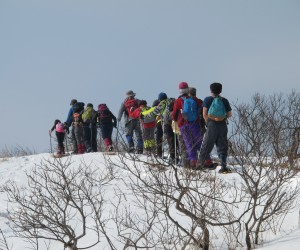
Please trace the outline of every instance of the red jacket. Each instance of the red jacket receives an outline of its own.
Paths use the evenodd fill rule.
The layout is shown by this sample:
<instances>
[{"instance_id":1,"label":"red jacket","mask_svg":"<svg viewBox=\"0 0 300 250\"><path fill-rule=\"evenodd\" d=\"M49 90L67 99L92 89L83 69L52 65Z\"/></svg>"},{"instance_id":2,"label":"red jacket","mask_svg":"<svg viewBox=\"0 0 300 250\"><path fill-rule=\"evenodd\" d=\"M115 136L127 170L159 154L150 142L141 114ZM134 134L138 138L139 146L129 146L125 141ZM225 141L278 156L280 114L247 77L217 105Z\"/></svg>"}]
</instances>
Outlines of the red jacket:
<instances>
[{"instance_id":1,"label":"red jacket","mask_svg":"<svg viewBox=\"0 0 300 250\"><path fill-rule=\"evenodd\" d=\"M152 128L156 126L156 122L155 118L153 122L145 123L142 119L141 121L140 116L142 111L140 110L145 106L141 106L137 108L132 112L130 112L130 114L133 118L140 119L141 123L144 128Z\"/></svg>"},{"instance_id":2,"label":"red jacket","mask_svg":"<svg viewBox=\"0 0 300 250\"><path fill-rule=\"evenodd\" d=\"M177 122L179 128L183 126L185 122L185 121L181 113L183 108L184 100L183 101L182 97L188 97L188 95L186 94L184 94L180 96L175 100L173 109L172 114L172 121L173 119L176 123Z\"/></svg>"}]
</instances>

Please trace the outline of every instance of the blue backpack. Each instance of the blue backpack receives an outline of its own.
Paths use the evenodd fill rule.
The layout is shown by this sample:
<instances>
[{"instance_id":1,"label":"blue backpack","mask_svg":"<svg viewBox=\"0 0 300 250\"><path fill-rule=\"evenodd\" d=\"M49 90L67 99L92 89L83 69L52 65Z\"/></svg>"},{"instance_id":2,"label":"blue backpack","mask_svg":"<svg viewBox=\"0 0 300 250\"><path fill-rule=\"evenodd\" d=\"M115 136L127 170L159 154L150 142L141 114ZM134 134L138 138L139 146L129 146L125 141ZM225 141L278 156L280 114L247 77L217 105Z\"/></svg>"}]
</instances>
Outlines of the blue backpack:
<instances>
[{"instance_id":1,"label":"blue backpack","mask_svg":"<svg viewBox=\"0 0 300 250\"><path fill-rule=\"evenodd\" d=\"M218 97L215 97L208 111L208 117L213 120L216 121L223 121L226 117L226 111L225 106L221 97L217 96Z\"/></svg>"},{"instance_id":2,"label":"blue backpack","mask_svg":"<svg viewBox=\"0 0 300 250\"><path fill-rule=\"evenodd\" d=\"M182 98L184 101L182 112L182 115L185 120L189 122L193 122L197 120L198 118L198 106L196 101L191 97L182 97Z\"/></svg>"}]
</instances>

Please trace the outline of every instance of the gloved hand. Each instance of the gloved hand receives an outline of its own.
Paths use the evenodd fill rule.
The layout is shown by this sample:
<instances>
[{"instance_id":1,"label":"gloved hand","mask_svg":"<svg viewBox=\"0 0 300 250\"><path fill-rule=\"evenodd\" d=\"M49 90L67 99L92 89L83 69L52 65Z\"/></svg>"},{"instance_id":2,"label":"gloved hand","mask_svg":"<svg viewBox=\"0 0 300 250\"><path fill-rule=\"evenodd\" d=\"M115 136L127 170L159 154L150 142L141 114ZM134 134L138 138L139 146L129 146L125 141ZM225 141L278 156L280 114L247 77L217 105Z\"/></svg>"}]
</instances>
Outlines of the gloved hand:
<instances>
[{"instance_id":1,"label":"gloved hand","mask_svg":"<svg viewBox=\"0 0 300 250\"><path fill-rule=\"evenodd\" d=\"M144 117L144 116L141 112L140 116L140 120L141 118L143 121Z\"/></svg>"}]
</instances>

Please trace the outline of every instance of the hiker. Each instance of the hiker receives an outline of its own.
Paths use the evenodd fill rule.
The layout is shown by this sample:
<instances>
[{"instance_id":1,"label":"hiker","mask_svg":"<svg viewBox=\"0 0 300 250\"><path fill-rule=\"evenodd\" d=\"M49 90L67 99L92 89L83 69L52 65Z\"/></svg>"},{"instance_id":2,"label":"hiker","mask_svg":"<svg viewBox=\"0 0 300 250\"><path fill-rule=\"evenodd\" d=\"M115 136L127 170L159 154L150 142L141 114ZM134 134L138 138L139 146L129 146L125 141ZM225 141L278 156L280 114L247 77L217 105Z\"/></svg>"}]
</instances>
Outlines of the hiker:
<instances>
[{"instance_id":1,"label":"hiker","mask_svg":"<svg viewBox=\"0 0 300 250\"><path fill-rule=\"evenodd\" d=\"M159 115L156 115L156 124L155 133L155 137L156 153L157 157L162 158L163 158L163 131L162 122L162 118L161 114L157 114ZM159 105L160 101L161 100L157 99L153 102L152 107L156 107Z\"/></svg>"},{"instance_id":2,"label":"hiker","mask_svg":"<svg viewBox=\"0 0 300 250\"><path fill-rule=\"evenodd\" d=\"M126 99L123 101L119 110L117 121L120 122L123 114L124 114L125 132L128 145L128 151L130 152L134 152L135 150L134 140L133 137L133 133L135 133L137 141L137 153L142 155L143 151L143 146L142 133L141 131L139 119L131 117L129 112L131 112L138 107L139 100L135 98L135 93L131 90L126 93Z\"/></svg>"},{"instance_id":3,"label":"hiker","mask_svg":"<svg viewBox=\"0 0 300 250\"><path fill-rule=\"evenodd\" d=\"M151 156L155 147L155 135L156 119L155 115L154 117L146 118L145 115L155 109L147 106L147 102L145 100L141 100L139 103L139 107L129 113L130 116L134 118L140 118L140 121L142 129L143 143L146 155Z\"/></svg>"},{"instance_id":4,"label":"hiker","mask_svg":"<svg viewBox=\"0 0 300 250\"><path fill-rule=\"evenodd\" d=\"M63 142L65 137L66 129L63 123L58 119L56 119L53 126L49 132L50 137L53 130L55 130L55 132L57 140L58 145L57 150L57 155L63 155L65 154L65 150Z\"/></svg>"},{"instance_id":5,"label":"hiker","mask_svg":"<svg viewBox=\"0 0 300 250\"><path fill-rule=\"evenodd\" d=\"M82 102L77 102L77 100L76 99L72 99L70 105L72 106L69 111L68 115L67 120L64 125L69 128L71 125L72 127L71 134L72 136L73 154L83 154L85 151L84 139L83 124L82 118L81 114L84 109L84 103Z\"/></svg>"},{"instance_id":6,"label":"hiker","mask_svg":"<svg viewBox=\"0 0 300 250\"><path fill-rule=\"evenodd\" d=\"M93 108L93 104L89 103L88 102L85 109L82 114L83 126L84 136L84 140L85 148L87 153L92 152L97 152L97 113Z\"/></svg>"},{"instance_id":7,"label":"hiker","mask_svg":"<svg viewBox=\"0 0 300 250\"><path fill-rule=\"evenodd\" d=\"M181 136L179 136L179 141L183 166L189 168L196 169L197 165L197 150L200 150L200 126L197 121L199 116L198 112L199 108L198 105L194 99L188 95L189 93L189 85L185 82L181 82L179 85L180 96L175 100L172 114L172 118L177 124L180 130Z\"/></svg>"},{"instance_id":8,"label":"hiker","mask_svg":"<svg viewBox=\"0 0 300 250\"><path fill-rule=\"evenodd\" d=\"M117 126L117 120L116 118L109 109L106 104L99 104L98 107L98 121L101 133L102 138L106 147L106 150L110 152L114 150L112 143L112 136L113 128L116 128Z\"/></svg>"},{"instance_id":9,"label":"hiker","mask_svg":"<svg viewBox=\"0 0 300 250\"><path fill-rule=\"evenodd\" d=\"M162 131L163 129L163 135L166 137L169 149L170 158L169 160L170 164L177 163L178 161L179 160L174 158L178 158L178 153L176 156L175 153L175 141L177 141L171 125L172 124L172 120L171 113L173 109L174 102L175 98L168 98L166 93L162 92L158 94L158 98L159 104L150 112L146 115L143 117L147 118L154 117L152 116L160 117L161 121Z\"/></svg>"},{"instance_id":10,"label":"hiker","mask_svg":"<svg viewBox=\"0 0 300 250\"><path fill-rule=\"evenodd\" d=\"M197 138L199 135L199 139L197 143L197 150L200 150L205 132L206 132L205 121L203 117L203 105L202 107L203 102L201 99L197 98L196 93L197 92L196 88L192 87L189 87L189 96L191 96L196 102L198 106L198 117L197 122L199 123L200 129L200 134L195 135ZM210 154L208 154L206 158L205 164L205 168L209 168L214 167L214 164L211 159Z\"/></svg>"},{"instance_id":11,"label":"hiker","mask_svg":"<svg viewBox=\"0 0 300 250\"><path fill-rule=\"evenodd\" d=\"M220 96L222 89L222 83L212 83L210 86L211 96L206 97L203 102L203 116L205 120L207 125L207 129L203 141L202 146L200 151L198 165L199 163L199 168L202 168L205 161L206 156L212 152L214 145L216 145L218 156L221 161L221 168L218 173L226 173L231 171L227 167L228 142L227 137L228 130L227 125L227 119L232 116L231 106L226 98Z\"/></svg>"}]
</instances>

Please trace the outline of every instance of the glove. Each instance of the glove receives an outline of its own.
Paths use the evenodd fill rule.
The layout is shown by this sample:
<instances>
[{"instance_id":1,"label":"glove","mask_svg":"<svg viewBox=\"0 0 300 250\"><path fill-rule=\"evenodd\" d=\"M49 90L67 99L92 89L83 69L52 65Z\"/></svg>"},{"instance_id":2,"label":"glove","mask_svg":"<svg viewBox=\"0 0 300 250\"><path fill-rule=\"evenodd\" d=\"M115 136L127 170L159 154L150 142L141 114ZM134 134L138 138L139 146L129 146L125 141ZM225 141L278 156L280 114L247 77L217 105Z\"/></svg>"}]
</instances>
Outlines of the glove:
<instances>
[{"instance_id":1,"label":"glove","mask_svg":"<svg viewBox=\"0 0 300 250\"><path fill-rule=\"evenodd\" d=\"M140 120L141 118L143 121L144 117L144 116L141 112L140 116Z\"/></svg>"}]
</instances>

